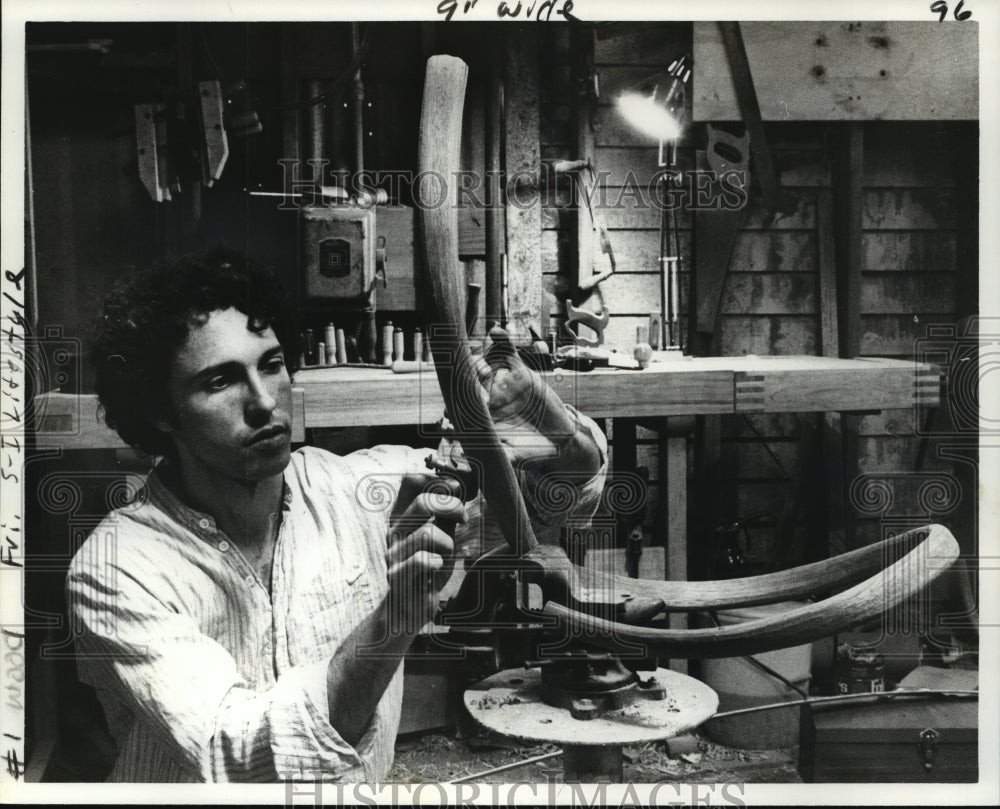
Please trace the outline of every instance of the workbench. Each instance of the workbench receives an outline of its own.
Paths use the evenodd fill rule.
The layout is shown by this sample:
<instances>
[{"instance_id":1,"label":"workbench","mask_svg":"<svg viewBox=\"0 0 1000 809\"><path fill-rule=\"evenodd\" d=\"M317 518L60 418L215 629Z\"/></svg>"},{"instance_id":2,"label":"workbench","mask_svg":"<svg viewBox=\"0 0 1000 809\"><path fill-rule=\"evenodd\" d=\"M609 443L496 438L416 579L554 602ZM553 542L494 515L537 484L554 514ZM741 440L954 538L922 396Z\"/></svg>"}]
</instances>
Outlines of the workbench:
<instances>
[{"instance_id":1,"label":"workbench","mask_svg":"<svg viewBox=\"0 0 1000 809\"><path fill-rule=\"evenodd\" d=\"M663 419L666 480L659 482L669 493L667 524L664 528L668 578L686 578L687 560L686 431L669 429L669 422L697 415L793 412L864 412L938 405L940 394L940 372L930 364L879 358L842 359L806 356L678 357L668 360L665 352L655 352L649 368L639 371L600 369L584 373L557 370L544 375L562 398L593 418ZM418 373L395 374L384 368L339 366L302 369L295 375L293 389L293 441L306 442L310 428L433 424L441 417L444 406L432 366ZM39 446L83 449L124 447L120 439L97 420L97 401L94 395L49 393L35 398Z\"/></svg>"}]
</instances>

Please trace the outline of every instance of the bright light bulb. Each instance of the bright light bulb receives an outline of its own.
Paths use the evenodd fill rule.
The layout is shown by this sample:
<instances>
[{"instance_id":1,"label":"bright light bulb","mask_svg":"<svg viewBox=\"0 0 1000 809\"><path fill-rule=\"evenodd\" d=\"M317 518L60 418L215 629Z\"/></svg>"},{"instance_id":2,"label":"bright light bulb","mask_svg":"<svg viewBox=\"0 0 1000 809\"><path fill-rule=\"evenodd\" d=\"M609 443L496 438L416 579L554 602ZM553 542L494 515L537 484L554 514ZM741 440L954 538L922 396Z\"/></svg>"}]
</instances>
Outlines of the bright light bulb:
<instances>
[{"instance_id":1,"label":"bright light bulb","mask_svg":"<svg viewBox=\"0 0 1000 809\"><path fill-rule=\"evenodd\" d=\"M659 141L669 141L677 139L681 134L681 128L678 122L665 106L655 99L654 95L645 95L633 92L628 92L619 97L617 103L620 112L627 121L648 136Z\"/></svg>"}]
</instances>

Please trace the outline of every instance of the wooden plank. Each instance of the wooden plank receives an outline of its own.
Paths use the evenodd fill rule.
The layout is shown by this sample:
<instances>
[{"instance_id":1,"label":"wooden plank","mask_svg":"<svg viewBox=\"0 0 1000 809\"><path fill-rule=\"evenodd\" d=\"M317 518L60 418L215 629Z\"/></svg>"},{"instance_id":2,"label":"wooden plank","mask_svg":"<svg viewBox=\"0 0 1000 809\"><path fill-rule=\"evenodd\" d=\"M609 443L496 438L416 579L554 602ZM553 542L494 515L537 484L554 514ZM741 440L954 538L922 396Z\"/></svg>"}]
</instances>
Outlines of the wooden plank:
<instances>
[{"instance_id":1,"label":"wooden plank","mask_svg":"<svg viewBox=\"0 0 1000 809\"><path fill-rule=\"evenodd\" d=\"M498 38L487 45L485 132L486 137L485 158L488 172L485 184L489 202L486 214L486 261L484 291L482 295L484 310L489 321L498 323L501 319L502 279L502 258L506 248L506 222L504 205L501 204L501 180L504 157L503 148L504 123L503 116L503 59L502 54L503 38Z\"/></svg>"},{"instance_id":2,"label":"wooden plank","mask_svg":"<svg viewBox=\"0 0 1000 809\"><path fill-rule=\"evenodd\" d=\"M642 372L600 370L588 373L556 372L545 376L560 396L594 417L649 417L734 412L735 378L760 390L741 389L741 406L753 405L746 397L764 398L774 412L813 412L834 409L907 408L914 398L914 379L920 380L921 403L936 404L932 389L938 375L929 366L890 360L827 360L817 357L705 357L663 362L657 353L649 369ZM304 397L294 412L305 411L305 428L394 425L431 423L439 419L443 405L433 372L397 375L382 369L351 367L300 369L294 380L293 397ZM41 396L36 407L48 417L52 432L40 433L40 444L70 448L121 447L120 441L96 421L97 396L53 393Z\"/></svg>"},{"instance_id":3,"label":"wooden plank","mask_svg":"<svg viewBox=\"0 0 1000 809\"><path fill-rule=\"evenodd\" d=\"M864 196L862 228L876 230L929 230L954 228L956 223L956 191L946 188L865 188Z\"/></svg>"},{"instance_id":4,"label":"wooden plank","mask_svg":"<svg viewBox=\"0 0 1000 809\"><path fill-rule=\"evenodd\" d=\"M817 314L816 278L810 273L750 273L729 271L725 280L719 309L721 314L753 315Z\"/></svg>"},{"instance_id":5,"label":"wooden plank","mask_svg":"<svg viewBox=\"0 0 1000 809\"><path fill-rule=\"evenodd\" d=\"M862 290L860 311L862 315L906 313L949 314L955 311L955 277L953 273L929 273L892 272L884 274L864 273L861 285Z\"/></svg>"},{"instance_id":6,"label":"wooden plank","mask_svg":"<svg viewBox=\"0 0 1000 809\"><path fill-rule=\"evenodd\" d=\"M571 107L566 102L556 103L547 102L539 104L539 144L548 147L558 147L563 153L570 148L573 142L573 133Z\"/></svg>"},{"instance_id":7,"label":"wooden plank","mask_svg":"<svg viewBox=\"0 0 1000 809\"><path fill-rule=\"evenodd\" d=\"M377 304L381 311L413 311L417 309L417 296L415 265L415 226L414 209L407 206L378 206L375 216L375 239L385 238L387 287L377 289Z\"/></svg>"},{"instance_id":8,"label":"wooden plank","mask_svg":"<svg viewBox=\"0 0 1000 809\"><path fill-rule=\"evenodd\" d=\"M909 409L907 410L889 410L860 417L858 421L858 433L862 436L877 436L898 437L910 435L914 435L921 430L925 413L922 409Z\"/></svg>"},{"instance_id":9,"label":"wooden plank","mask_svg":"<svg viewBox=\"0 0 1000 809\"><path fill-rule=\"evenodd\" d=\"M834 232L834 219L832 195L829 189L819 189L817 193L817 259L819 278L820 347L823 356L838 356L839 336L837 312L836 266Z\"/></svg>"},{"instance_id":10,"label":"wooden plank","mask_svg":"<svg viewBox=\"0 0 1000 809\"><path fill-rule=\"evenodd\" d=\"M764 120L974 119L978 117L978 32L976 26L960 25L941 26L930 20L923 22L752 22L742 23L747 52ZM717 24L695 22L693 39L695 71L693 91L694 120L705 122L741 119Z\"/></svg>"},{"instance_id":11,"label":"wooden plank","mask_svg":"<svg viewBox=\"0 0 1000 809\"><path fill-rule=\"evenodd\" d=\"M867 231L862 235L863 251L863 269L868 270L907 270L952 271L957 268L958 238L955 231L891 231L883 232Z\"/></svg>"},{"instance_id":12,"label":"wooden plank","mask_svg":"<svg viewBox=\"0 0 1000 809\"><path fill-rule=\"evenodd\" d=\"M811 189L790 189L782 188L781 192L783 201L796 206L794 211L787 213L777 213L773 222L765 228L770 233L786 230L813 230L816 226L816 192ZM741 224L741 229L765 229L764 220L765 212L759 198L752 195L744 210L744 215Z\"/></svg>"},{"instance_id":13,"label":"wooden plank","mask_svg":"<svg viewBox=\"0 0 1000 809\"><path fill-rule=\"evenodd\" d=\"M654 488L652 484L660 482L659 458L661 443L658 439L655 443L636 444L636 468L645 468L649 473L650 490ZM652 514L656 512L650 507Z\"/></svg>"},{"instance_id":14,"label":"wooden plank","mask_svg":"<svg viewBox=\"0 0 1000 809\"><path fill-rule=\"evenodd\" d=\"M727 314L720 315L717 328L720 344L719 352L723 355L739 356L747 354L766 355L801 354L815 354L818 346L818 319L814 316L752 316Z\"/></svg>"},{"instance_id":15,"label":"wooden plank","mask_svg":"<svg viewBox=\"0 0 1000 809\"><path fill-rule=\"evenodd\" d=\"M545 377L561 397L594 417L638 417L686 414L697 412L732 412L732 372L718 366L706 367L683 363L677 368L663 369L662 364L645 372L596 371L588 373L556 372ZM433 372L399 375L376 369L337 367L302 371L296 377L296 385L305 389L307 427L345 426L372 426L384 424L429 424L440 418L443 405ZM371 408L372 401L380 402L378 408Z\"/></svg>"},{"instance_id":16,"label":"wooden plank","mask_svg":"<svg viewBox=\"0 0 1000 809\"><path fill-rule=\"evenodd\" d=\"M862 315L862 333L861 354L871 356L892 356L913 357L921 339L927 338L929 327L956 325L958 321L956 315L942 314L911 313L913 314Z\"/></svg>"},{"instance_id":17,"label":"wooden plank","mask_svg":"<svg viewBox=\"0 0 1000 809\"><path fill-rule=\"evenodd\" d=\"M295 68L302 52L298 46L298 38L302 27L284 23L280 25L281 55L281 89L283 101L287 104L296 101L298 96L298 74ZM282 153L283 159L298 161L300 153L299 112L294 109L282 111ZM292 172L286 171L283 176L284 186L283 190L287 194L292 192Z\"/></svg>"},{"instance_id":18,"label":"wooden plank","mask_svg":"<svg viewBox=\"0 0 1000 809\"><path fill-rule=\"evenodd\" d=\"M816 268L816 238L813 232L792 232L742 231L737 234L730 266L731 272L813 272Z\"/></svg>"},{"instance_id":19,"label":"wooden plank","mask_svg":"<svg viewBox=\"0 0 1000 809\"><path fill-rule=\"evenodd\" d=\"M818 150L803 150L788 149L786 150L775 150L774 159L779 185L783 187L796 186L817 187L828 186L831 180L830 169L823 152Z\"/></svg>"},{"instance_id":20,"label":"wooden plank","mask_svg":"<svg viewBox=\"0 0 1000 809\"><path fill-rule=\"evenodd\" d=\"M902 134L890 143L870 143L868 150L870 159L866 165L863 180L865 187L912 188L953 188L956 184L954 159L951 153L952 147L947 145L937 150L918 148ZM891 132L896 128L894 124L884 123L879 128L888 127Z\"/></svg>"},{"instance_id":21,"label":"wooden plank","mask_svg":"<svg viewBox=\"0 0 1000 809\"><path fill-rule=\"evenodd\" d=\"M468 85L464 110L460 160L461 170L474 177L484 178L486 174L486 88L485 83L482 79L471 81ZM478 188L476 192L460 199L458 214L459 244L459 257L464 258L486 258L486 210L482 203L485 199L485 188Z\"/></svg>"},{"instance_id":22,"label":"wooden plank","mask_svg":"<svg viewBox=\"0 0 1000 809\"><path fill-rule=\"evenodd\" d=\"M540 101L542 105L555 104L563 104L567 98L571 97L573 90L571 75L571 66L567 63L552 63L550 59L546 59L544 50L540 55L540 63L543 68L540 85Z\"/></svg>"},{"instance_id":23,"label":"wooden plank","mask_svg":"<svg viewBox=\"0 0 1000 809\"><path fill-rule=\"evenodd\" d=\"M736 371L736 412L806 412L817 409L816 402L824 402L823 410L839 411L872 410L901 407L912 407L915 402L914 368L909 363L872 358L857 361L848 367L833 368L819 365L816 370L799 369L792 373L787 371L769 372L764 365L752 372Z\"/></svg>"},{"instance_id":24,"label":"wooden plank","mask_svg":"<svg viewBox=\"0 0 1000 809\"><path fill-rule=\"evenodd\" d=\"M576 212L575 221L575 236L571 243L575 249L569 282L571 296L575 297L580 285L592 277L610 267L600 250L596 229L601 222L600 215L587 205L586 195L591 191L589 172L580 172L575 177L576 183L572 182ZM589 93L576 92L571 95L573 99L574 150L573 157L578 160L589 160L593 157L595 138L592 126L592 99ZM593 69L593 29L574 28L570 33L570 46L573 53L573 76L580 86L586 86L590 73ZM594 340L598 337L598 333L581 324L576 331L581 338ZM601 267L595 267L597 260L601 262Z\"/></svg>"},{"instance_id":25,"label":"wooden plank","mask_svg":"<svg viewBox=\"0 0 1000 809\"><path fill-rule=\"evenodd\" d=\"M664 496L663 506L666 513L665 538L666 556L666 576L667 580L688 581L690 575L688 553L687 520L688 516L686 435L671 435L670 420L667 421L661 446L660 479L659 487ZM675 612L668 615L669 628L674 629L686 629L688 624L688 614ZM686 674L688 670L688 660L681 658L670 660L670 669Z\"/></svg>"},{"instance_id":26,"label":"wooden plank","mask_svg":"<svg viewBox=\"0 0 1000 809\"><path fill-rule=\"evenodd\" d=\"M834 189L835 243L837 270L838 310L838 329L840 340L840 357L854 357L860 353L860 323L862 248L862 213L863 129L860 123L850 123L842 133L842 142L838 145L836 185Z\"/></svg>"},{"instance_id":27,"label":"wooden plank","mask_svg":"<svg viewBox=\"0 0 1000 809\"><path fill-rule=\"evenodd\" d=\"M602 417L629 416L640 417L664 415L687 415L693 412L706 413L730 412L732 407L731 376L724 372L701 371L683 372L663 374L611 372L615 380L600 379L607 374L597 371L586 374L555 374L550 379L552 386L562 398L589 415ZM659 401L641 401L642 397L655 387L658 391ZM671 378L670 390L659 384L659 379Z\"/></svg>"},{"instance_id":28,"label":"wooden plank","mask_svg":"<svg viewBox=\"0 0 1000 809\"><path fill-rule=\"evenodd\" d=\"M527 177L538 177L540 170L538 87L538 31L535 27L512 24L508 26L504 68L505 142L505 168L508 179L521 174ZM506 204L507 225L506 246L509 308L507 314L508 328L516 335L527 334L527 326L540 324L542 317L540 238L541 218L537 187L530 184L520 189L517 204L512 200Z\"/></svg>"},{"instance_id":29,"label":"wooden plank","mask_svg":"<svg viewBox=\"0 0 1000 809\"><path fill-rule=\"evenodd\" d=\"M691 24L682 22L647 22L638 25L627 23L600 27L597 32L595 43L595 62L600 65L617 64L635 65L640 64L649 66L651 72L665 69L670 61L691 49Z\"/></svg>"},{"instance_id":30,"label":"wooden plank","mask_svg":"<svg viewBox=\"0 0 1000 809\"><path fill-rule=\"evenodd\" d=\"M846 494L844 470L843 432L840 413L831 412L820 415L816 429L816 456L817 475L823 490L822 495L817 491L814 503L816 512L813 528L824 541L824 554L829 555L846 521ZM817 193L817 259L819 270L820 319L820 353L827 357L838 357L840 347L837 284L837 265L834 204L832 190L822 187Z\"/></svg>"},{"instance_id":31,"label":"wooden plank","mask_svg":"<svg viewBox=\"0 0 1000 809\"><path fill-rule=\"evenodd\" d=\"M758 434L766 439L773 438L798 440L803 433L802 424L803 415L798 413L763 413L761 414L742 414L722 418L721 429L721 435L723 439L734 438L756 438Z\"/></svg>"},{"instance_id":32,"label":"wooden plank","mask_svg":"<svg viewBox=\"0 0 1000 809\"><path fill-rule=\"evenodd\" d=\"M893 152L904 154L911 152L936 155L935 162L944 167L947 173L953 178L949 185L954 183L954 137L965 128L972 128L978 141L979 123L932 120L896 120L882 122L868 133L873 155L881 157ZM909 170L921 172L931 169L918 163L912 163ZM901 178L901 185L910 185ZM888 185L897 184L895 180Z\"/></svg>"},{"instance_id":33,"label":"wooden plank","mask_svg":"<svg viewBox=\"0 0 1000 809\"><path fill-rule=\"evenodd\" d=\"M859 469L866 473L898 473L914 470L919 450L919 440L911 437L862 436L858 439ZM930 470L950 469L952 463L948 460L941 460L934 457L933 453L928 453L925 457L925 469Z\"/></svg>"}]
</instances>

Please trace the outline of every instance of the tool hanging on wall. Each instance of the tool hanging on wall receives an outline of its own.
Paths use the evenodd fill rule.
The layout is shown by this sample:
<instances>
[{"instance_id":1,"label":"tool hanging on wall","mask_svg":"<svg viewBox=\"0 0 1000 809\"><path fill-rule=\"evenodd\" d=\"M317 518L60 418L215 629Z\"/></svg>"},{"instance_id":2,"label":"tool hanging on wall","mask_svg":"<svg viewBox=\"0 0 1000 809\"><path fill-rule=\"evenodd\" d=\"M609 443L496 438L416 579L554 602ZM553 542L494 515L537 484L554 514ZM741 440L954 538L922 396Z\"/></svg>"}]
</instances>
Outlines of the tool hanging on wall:
<instances>
[{"instance_id":1,"label":"tool hanging on wall","mask_svg":"<svg viewBox=\"0 0 1000 809\"><path fill-rule=\"evenodd\" d=\"M171 201L186 185L211 187L221 177L230 153L229 137L247 137L258 134L263 130L258 114L253 108L246 82L241 80L223 86L218 80L198 82L197 99L183 98L171 103L149 103L136 105L134 109L138 175L153 200L157 202ZM197 108L197 115L188 115L188 108ZM230 109L243 111L229 114Z\"/></svg>"},{"instance_id":2,"label":"tool hanging on wall","mask_svg":"<svg viewBox=\"0 0 1000 809\"><path fill-rule=\"evenodd\" d=\"M604 331L610 321L610 313L599 285L616 271L616 260L608 231L602 215L594 206L592 200L596 185L596 176L590 159L554 161L549 167L556 176L570 174L576 175L572 183L575 191L577 210L581 209L581 198L588 212L591 225L590 233L597 232L601 253L608 257L608 268L579 281L575 295L584 297L596 292L601 310L597 312L574 306L570 298L565 299L566 316L565 327L576 346L598 347L604 342ZM573 331L570 327L577 323L591 329L596 336L591 338Z\"/></svg>"}]
</instances>

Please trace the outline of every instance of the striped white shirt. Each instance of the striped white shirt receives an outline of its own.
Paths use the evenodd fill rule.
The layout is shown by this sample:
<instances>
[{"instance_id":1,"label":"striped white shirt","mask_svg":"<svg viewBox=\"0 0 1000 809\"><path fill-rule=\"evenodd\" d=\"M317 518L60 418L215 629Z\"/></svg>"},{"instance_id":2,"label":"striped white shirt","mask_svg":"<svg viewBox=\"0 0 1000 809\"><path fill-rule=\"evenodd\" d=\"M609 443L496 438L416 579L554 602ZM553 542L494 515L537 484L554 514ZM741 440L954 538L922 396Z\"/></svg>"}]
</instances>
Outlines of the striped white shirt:
<instances>
[{"instance_id":1,"label":"striped white shirt","mask_svg":"<svg viewBox=\"0 0 1000 809\"><path fill-rule=\"evenodd\" d=\"M270 596L237 546L216 528L213 518L183 505L152 472L135 503L111 513L76 553L67 576L68 603L77 643L79 676L96 689L120 751L109 780L132 782L270 782L284 780L378 781L390 768L402 697L402 665L397 669L366 732L355 746L346 743L329 722L325 675L329 659L365 616L373 612L387 592L385 548L388 519L403 472L424 470L428 450L380 447L340 457L312 447L296 450L286 471L283 515L274 553ZM589 516L595 511L603 483L603 472L581 485L571 516ZM480 532L484 525L474 504L465 531ZM553 520L542 520L540 539L552 538ZM587 419L583 419L603 447L603 434Z\"/></svg>"}]
</instances>

